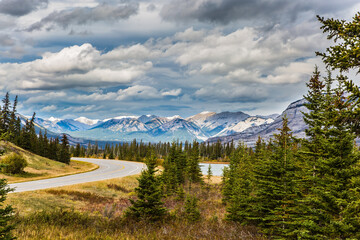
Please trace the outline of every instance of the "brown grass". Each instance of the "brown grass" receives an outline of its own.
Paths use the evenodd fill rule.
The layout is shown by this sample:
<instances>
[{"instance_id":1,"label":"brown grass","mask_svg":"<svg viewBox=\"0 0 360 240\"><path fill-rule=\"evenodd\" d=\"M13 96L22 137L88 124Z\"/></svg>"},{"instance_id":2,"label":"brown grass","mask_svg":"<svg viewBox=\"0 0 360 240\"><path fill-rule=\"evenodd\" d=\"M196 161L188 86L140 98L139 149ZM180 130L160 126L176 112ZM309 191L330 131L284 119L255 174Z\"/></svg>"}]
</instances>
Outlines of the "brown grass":
<instances>
[{"instance_id":1,"label":"brown grass","mask_svg":"<svg viewBox=\"0 0 360 240\"><path fill-rule=\"evenodd\" d=\"M13 205L17 210L16 219L18 223L14 234L20 239L261 239L254 227L244 227L237 223L224 220L226 213L226 207L221 200L221 184L213 184L209 189L204 185L197 185L185 186L185 191L198 197L201 216L201 220L197 222L188 222L184 216L184 200L180 200L175 196L171 196L164 199L164 204L169 210L169 216L162 222L138 222L123 218L124 212L130 205L129 198L135 198L133 190L137 185L136 175L129 177L75 185L46 190L41 190L32 192L16 193L9 194L7 202Z\"/></svg>"},{"instance_id":2,"label":"brown grass","mask_svg":"<svg viewBox=\"0 0 360 240\"><path fill-rule=\"evenodd\" d=\"M0 146L4 148L6 151L5 155L1 156L0 159L5 156L14 152L21 155L27 160L28 166L24 169L25 173L10 175L6 175L0 172L0 178L6 178L10 184L11 183L29 181L50 178L79 173L93 170L97 168L98 166L94 164L78 161L71 161L69 165L42 157L25 150L11 143L7 142L1 141Z\"/></svg>"}]
</instances>

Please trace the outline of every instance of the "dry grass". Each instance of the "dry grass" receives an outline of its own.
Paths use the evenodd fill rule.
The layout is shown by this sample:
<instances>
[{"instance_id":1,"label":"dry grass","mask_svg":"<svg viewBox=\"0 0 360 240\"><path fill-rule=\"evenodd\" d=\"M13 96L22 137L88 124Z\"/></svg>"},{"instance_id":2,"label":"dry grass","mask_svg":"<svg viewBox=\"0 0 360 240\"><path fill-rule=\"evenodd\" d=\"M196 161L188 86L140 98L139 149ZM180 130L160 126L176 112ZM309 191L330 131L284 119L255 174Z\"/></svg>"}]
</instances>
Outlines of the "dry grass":
<instances>
[{"instance_id":1,"label":"dry grass","mask_svg":"<svg viewBox=\"0 0 360 240\"><path fill-rule=\"evenodd\" d=\"M91 163L87 163L79 161L71 161L69 165L42 157L25 150L11 143L7 142L1 141L0 146L6 150L4 157L5 156L13 152L20 154L27 160L28 166L24 169L25 173L10 175L6 175L0 172L0 178L6 178L9 183L21 182L26 181L36 180L55 177L73 174L89 171L96 169L97 165Z\"/></svg>"},{"instance_id":2,"label":"dry grass","mask_svg":"<svg viewBox=\"0 0 360 240\"><path fill-rule=\"evenodd\" d=\"M136 175L122 178L82 184L32 192L16 193L9 194L7 202L13 205L17 210L16 219L18 223L14 234L20 239L260 239L255 228L244 227L236 223L225 221L226 208L221 201L220 184L213 184L210 189L200 185L185 186L185 190L198 197L202 219L197 222L188 222L184 216L184 201L174 196L167 197L164 202L169 211L169 216L162 222L153 223L125 220L123 214L130 204L129 198L134 198L134 189L137 185Z\"/></svg>"}]
</instances>

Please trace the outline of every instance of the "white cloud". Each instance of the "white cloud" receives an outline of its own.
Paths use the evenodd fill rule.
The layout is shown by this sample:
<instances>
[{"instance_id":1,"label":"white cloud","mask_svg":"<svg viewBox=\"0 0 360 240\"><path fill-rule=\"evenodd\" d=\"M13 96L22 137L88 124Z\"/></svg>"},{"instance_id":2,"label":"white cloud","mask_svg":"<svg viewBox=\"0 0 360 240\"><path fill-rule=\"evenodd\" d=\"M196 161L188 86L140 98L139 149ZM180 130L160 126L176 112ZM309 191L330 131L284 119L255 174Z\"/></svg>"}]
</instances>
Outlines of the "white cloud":
<instances>
[{"instance_id":1,"label":"white cloud","mask_svg":"<svg viewBox=\"0 0 360 240\"><path fill-rule=\"evenodd\" d=\"M129 53L133 52L131 46L128 51L119 52L118 49L102 55L99 51L90 44L84 44L80 46L77 45L65 48L58 52L52 53L48 52L43 54L41 59L23 63L6 63L0 64L0 83L5 83L10 90L19 89L61 89L77 87L87 87L104 86L104 83L108 85L129 84L141 77L153 67L152 62L143 60L139 54L130 59Z\"/></svg>"},{"instance_id":2,"label":"white cloud","mask_svg":"<svg viewBox=\"0 0 360 240\"><path fill-rule=\"evenodd\" d=\"M164 96L179 96L181 94L182 90L183 89L179 88L177 89L169 90L165 90L161 92L161 95Z\"/></svg>"},{"instance_id":3,"label":"white cloud","mask_svg":"<svg viewBox=\"0 0 360 240\"><path fill-rule=\"evenodd\" d=\"M48 105L50 106L46 106L41 109L41 111L48 112L52 112L58 109L57 108L55 105Z\"/></svg>"}]
</instances>

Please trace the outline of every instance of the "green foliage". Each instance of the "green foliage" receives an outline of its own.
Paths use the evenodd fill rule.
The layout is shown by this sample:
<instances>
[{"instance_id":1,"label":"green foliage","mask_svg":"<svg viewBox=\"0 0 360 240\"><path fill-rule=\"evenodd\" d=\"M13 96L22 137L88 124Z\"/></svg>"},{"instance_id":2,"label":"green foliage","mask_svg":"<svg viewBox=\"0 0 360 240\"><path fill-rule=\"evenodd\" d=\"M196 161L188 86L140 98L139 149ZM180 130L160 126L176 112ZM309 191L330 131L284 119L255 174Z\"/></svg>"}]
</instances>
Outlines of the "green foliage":
<instances>
[{"instance_id":1,"label":"green foliage","mask_svg":"<svg viewBox=\"0 0 360 240\"><path fill-rule=\"evenodd\" d=\"M130 206L126 212L126 216L131 218L148 220L153 221L161 220L167 213L167 209L163 205L161 200L163 196L160 186L158 177L155 176L156 171L156 157L152 154L147 160L147 169L143 171L138 179L139 185L135 190L137 196L137 200L130 199L132 206Z\"/></svg>"},{"instance_id":2,"label":"green foliage","mask_svg":"<svg viewBox=\"0 0 360 240\"><path fill-rule=\"evenodd\" d=\"M187 220L192 222L200 220L201 215L200 212L198 205L198 200L195 196L191 195L189 195L186 197L185 204L185 215Z\"/></svg>"},{"instance_id":3,"label":"green foliage","mask_svg":"<svg viewBox=\"0 0 360 240\"><path fill-rule=\"evenodd\" d=\"M192 183L197 183L202 182L202 174L201 169L199 163L200 163L199 154L199 144L198 142L194 141L190 152L190 156L188 158L187 163L187 167L186 178Z\"/></svg>"},{"instance_id":4,"label":"green foliage","mask_svg":"<svg viewBox=\"0 0 360 240\"><path fill-rule=\"evenodd\" d=\"M304 117L310 124L307 133L309 138L303 141L303 146L299 156L305 164L304 173L306 195L303 201L303 208L301 236L305 238L316 239L322 238L335 239L342 239L351 238L359 233L359 226L356 222L357 217L349 212L354 212L354 207L359 200L354 183L360 176L359 161L359 153L354 150L354 142L355 136L346 122L342 121L342 117L346 114L349 108L349 104L344 97L344 88L343 81L338 81L338 87L334 89L331 88L332 78L330 72L326 80L326 89L322 90L323 98L321 105L318 105L314 93L319 91L319 87L315 87L315 85L309 87L308 99L310 108L316 105L316 109Z\"/></svg>"},{"instance_id":5,"label":"green foliage","mask_svg":"<svg viewBox=\"0 0 360 240\"><path fill-rule=\"evenodd\" d=\"M1 162L2 166L3 164L2 171L6 173L15 174L23 172L25 167L28 165L25 159L21 155L14 153L11 154L6 156L2 158Z\"/></svg>"},{"instance_id":6,"label":"green foliage","mask_svg":"<svg viewBox=\"0 0 360 240\"><path fill-rule=\"evenodd\" d=\"M346 72L351 69L356 70L359 74L360 70L360 13L358 12L349 23L344 20L332 19L327 19L317 16L322 25L323 32L328 34L328 39L332 39L336 45L327 48L325 53L321 53L317 52L322 58L327 67L333 70L340 70L341 73ZM360 91L358 86L351 80L341 74L339 78L344 84L348 93L350 93L347 99L351 105L347 112L343 114L342 119L344 121L352 127L352 131L356 133L359 137L360 133Z\"/></svg>"},{"instance_id":7,"label":"green foliage","mask_svg":"<svg viewBox=\"0 0 360 240\"><path fill-rule=\"evenodd\" d=\"M60 149L58 157L58 161L68 164L70 163L70 157L69 146L69 142L67 137L64 133L62 137Z\"/></svg>"},{"instance_id":8,"label":"green foliage","mask_svg":"<svg viewBox=\"0 0 360 240\"><path fill-rule=\"evenodd\" d=\"M11 231L14 229L14 225L13 225L9 223L13 218L14 211L11 205L4 206L4 201L6 200L6 196L9 192L13 190L7 187L7 183L6 179L0 179L0 239L4 240L8 240L15 239Z\"/></svg>"}]
</instances>

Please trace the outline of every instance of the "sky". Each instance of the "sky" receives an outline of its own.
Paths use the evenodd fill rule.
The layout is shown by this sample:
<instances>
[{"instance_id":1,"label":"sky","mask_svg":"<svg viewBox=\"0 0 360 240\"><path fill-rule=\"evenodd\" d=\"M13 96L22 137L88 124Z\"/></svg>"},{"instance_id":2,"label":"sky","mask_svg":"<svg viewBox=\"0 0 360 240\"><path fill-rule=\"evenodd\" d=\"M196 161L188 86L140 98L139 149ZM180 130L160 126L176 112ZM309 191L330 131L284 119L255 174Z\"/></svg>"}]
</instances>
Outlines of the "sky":
<instances>
[{"instance_id":1,"label":"sky","mask_svg":"<svg viewBox=\"0 0 360 240\"><path fill-rule=\"evenodd\" d=\"M324 71L321 59L315 55L315 51L324 51L331 43L322 32L315 15L331 18L350 20L360 8L360 3L356 0L199 0L48 0L0 0L0 94L10 93L11 98L19 96L18 113L31 116L34 111L40 117L74 118L83 116L94 119L102 119L125 115L155 114L161 116L178 115L186 117L205 111L241 111L254 115L264 115L281 112L292 102L301 98L307 92L306 83L317 64Z\"/></svg>"}]
</instances>

